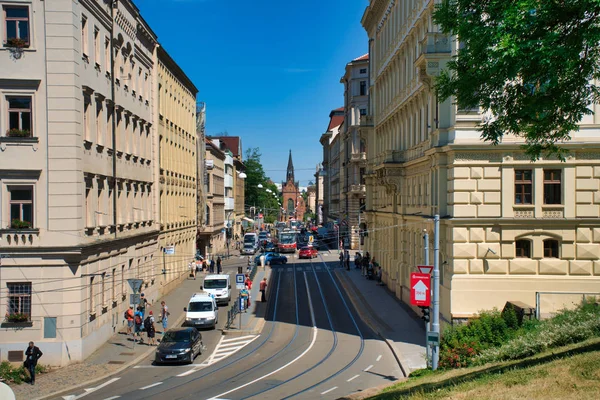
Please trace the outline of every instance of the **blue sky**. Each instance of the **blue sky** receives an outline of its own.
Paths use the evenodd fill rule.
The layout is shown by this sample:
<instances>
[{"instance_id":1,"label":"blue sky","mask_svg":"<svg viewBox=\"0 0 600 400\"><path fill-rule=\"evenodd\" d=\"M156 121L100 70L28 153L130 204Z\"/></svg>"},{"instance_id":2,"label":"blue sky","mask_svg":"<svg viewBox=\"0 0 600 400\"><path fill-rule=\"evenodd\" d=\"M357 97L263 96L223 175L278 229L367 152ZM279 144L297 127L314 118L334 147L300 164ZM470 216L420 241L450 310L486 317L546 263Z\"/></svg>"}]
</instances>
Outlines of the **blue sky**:
<instances>
[{"instance_id":1,"label":"blue sky","mask_svg":"<svg viewBox=\"0 0 600 400\"><path fill-rule=\"evenodd\" d=\"M207 102L207 134L215 134L226 131L232 136L241 136L244 149L259 147L262 154L261 161L267 175L277 182L284 180L289 149L292 149L296 180L304 187L314 178L315 165L322 160L322 148L318 139L327 128L329 111L343 105L343 86L339 82L347 62L367 52L367 36L359 22L369 0L134 0L146 20L157 35L161 44L192 80L199 90L198 99Z\"/></svg>"}]
</instances>

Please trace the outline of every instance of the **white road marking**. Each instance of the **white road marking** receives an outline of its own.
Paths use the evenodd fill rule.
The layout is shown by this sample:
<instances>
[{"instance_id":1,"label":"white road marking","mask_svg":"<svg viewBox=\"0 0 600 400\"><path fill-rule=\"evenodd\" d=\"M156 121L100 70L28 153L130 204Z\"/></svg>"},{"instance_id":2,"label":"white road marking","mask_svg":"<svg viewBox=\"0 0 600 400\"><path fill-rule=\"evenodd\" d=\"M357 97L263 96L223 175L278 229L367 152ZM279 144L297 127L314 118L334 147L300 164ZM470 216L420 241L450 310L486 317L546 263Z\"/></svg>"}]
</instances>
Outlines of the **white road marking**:
<instances>
[{"instance_id":1,"label":"white road marking","mask_svg":"<svg viewBox=\"0 0 600 400\"><path fill-rule=\"evenodd\" d=\"M156 382L156 383L146 386L140 388L139 390L145 390L162 384L164 382Z\"/></svg>"},{"instance_id":2,"label":"white road marking","mask_svg":"<svg viewBox=\"0 0 600 400\"><path fill-rule=\"evenodd\" d=\"M253 341L254 340L244 340L237 342L233 342L223 343L219 346L221 347L229 347L233 346L244 345Z\"/></svg>"},{"instance_id":3,"label":"white road marking","mask_svg":"<svg viewBox=\"0 0 600 400\"><path fill-rule=\"evenodd\" d=\"M314 313L314 309L312 303L311 297L309 295L309 307L311 315L311 320L313 325L312 329L313 335L311 342L307 349L293 360L279 368L254 380L232 389L226 392L217 395L209 400L217 400L222 396L229 394L243 388L253 384L275 374L293 364L300 359L310 351L316 342L318 330L316 326ZM306 273L304 273L305 280L305 284L307 289L307 293L310 293L308 282L306 278ZM335 388L331 389L330 391L335 389Z\"/></svg>"},{"instance_id":4,"label":"white road marking","mask_svg":"<svg viewBox=\"0 0 600 400\"><path fill-rule=\"evenodd\" d=\"M324 395L338 388L337 387L337 386L334 387L325 391L320 394L323 395Z\"/></svg>"},{"instance_id":5,"label":"white road marking","mask_svg":"<svg viewBox=\"0 0 600 400\"><path fill-rule=\"evenodd\" d=\"M180 377L181 377L189 375L198 371L199 370L194 368L190 370L185 372L175 376Z\"/></svg>"},{"instance_id":6,"label":"white road marking","mask_svg":"<svg viewBox=\"0 0 600 400\"><path fill-rule=\"evenodd\" d=\"M256 335L246 335L248 336L236 337L228 339L223 339L220 341L224 343L228 342L237 341L243 339L251 339L255 338Z\"/></svg>"},{"instance_id":7,"label":"white road marking","mask_svg":"<svg viewBox=\"0 0 600 400\"><path fill-rule=\"evenodd\" d=\"M378 355L378 357L376 359L377 362L381 360L382 356L383 355Z\"/></svg>"},{"instance_id":8,"label":"white road marking","mask_svg":"<svg viewBox=\"0 0 600 400\"><path fill-rule=\"evenodd\" d=\"M62 396L64 400L75 400L79 399L108 385L119 380L121 378L114 378L94 388L88 389L84 389L86 393L83 393L77 396L74 395Z\"/></svg>"},{"instance_id":9,"label":"white road marking","mask_svg":"<svg viewBox=\"0 0 600 400\"><path fill-rule=\"evenodd\" d=\"M110 397L103 400L114 400L121 397L119 396L114 396Z\"/></svg>"},{"instance_id":10,"label":"white road marking","mask_svg":"<svg viewBox=\"0 0 600 400\"><path fill-rule=\"evenodd\" d=\"M349 382L355 379L361 375L359 375L358 374L348 379L347 382Z\"/></svg>"},{"instance_id":11,"label":"white road marking","mask_svg":"<svg viewBox=\"0 0 600 400\"><path fill-rule=\"evenodd\" d=\"M373 369L373 365L370 365L362 371L366 372L369 371L372 367Z\"/></svg>"}]
</instances>

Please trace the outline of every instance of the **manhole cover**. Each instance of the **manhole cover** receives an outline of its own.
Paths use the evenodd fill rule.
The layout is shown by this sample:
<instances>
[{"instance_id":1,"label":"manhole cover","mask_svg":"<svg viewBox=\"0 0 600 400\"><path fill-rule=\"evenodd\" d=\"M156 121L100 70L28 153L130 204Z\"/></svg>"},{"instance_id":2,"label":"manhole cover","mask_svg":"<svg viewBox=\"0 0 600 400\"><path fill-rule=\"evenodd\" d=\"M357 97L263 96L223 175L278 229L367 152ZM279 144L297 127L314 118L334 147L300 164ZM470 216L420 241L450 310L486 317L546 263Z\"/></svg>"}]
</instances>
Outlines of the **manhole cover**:
<instances>
[{"instance_id":1,"label":"manhole cover","mask_svg":"<svg viewBox=\"0 0 600 400\"><path fill-rule=\"evenodd\" d=\"M109 361L108 364L123 364L126 362L122 361Z\"/></svg>"},{"instance_id":2,"label":"manhole cover","mask_svg":"<svg viewBox=\"0 0 600 400\"><path fill-rule=\"evenodd\" d=\"M131 356L136 354L132 352L122 352L124 353L120 353L120 355Z\"/></svg>"}]
</instances>

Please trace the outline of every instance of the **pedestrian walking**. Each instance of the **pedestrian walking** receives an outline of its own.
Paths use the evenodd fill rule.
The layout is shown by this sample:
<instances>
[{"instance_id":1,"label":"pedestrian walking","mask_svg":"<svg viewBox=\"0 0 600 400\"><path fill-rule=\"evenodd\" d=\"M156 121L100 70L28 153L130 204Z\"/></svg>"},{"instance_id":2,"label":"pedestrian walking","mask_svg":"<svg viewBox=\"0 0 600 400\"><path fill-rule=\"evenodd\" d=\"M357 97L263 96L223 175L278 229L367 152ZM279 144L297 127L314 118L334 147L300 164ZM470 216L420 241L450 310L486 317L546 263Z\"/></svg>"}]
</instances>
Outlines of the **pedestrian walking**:
<instances>
[{"instance_id":1,"label":"pedestrian walking","mask_svg":"<svg viewBox=\"0 0 600 400\"><path fill-rule=\"evenodd\" d=\"M354 261L355 265L355 269L360 269L362 264L361 261L361 256L360 252L356 252L355 254Z\"/></svg>"},{"instance_id":2,"label":"pedestrian walking","mask_svg":"<svg viewBox=\"0 0 600 400\"><path fill-rule=\"evenodd\" d=\"M155 346L156 344L155 337L155 333L156 333L154 324L155 322L154 316L152 311L149 311L149 314L144 321L144 326L148 339L148 345L151 346Z\"/></svg>"},{"instance_id":3,"label":"pedestrian walking","mask_svg":"<svg viewBox=\"0 0 600 400\"><path fill-rule=\"evenodd\" d=\"M343 252L340 251L339 255L339 259L340 267L343 268L344 266L344 256Z\"/></svg>"},{"instance_id":4,"label":"pedestrian walking","mask_svg":"<svg viewBox=\"0 0 600 400\"><path fill-rule=\"evenodd\" d=\"M247 312L247 310L249 303L249 293L246 285L244 287L240 292L240 298L241 296L243 303L244 301L244 312Z\"/></svg>"},{"instance_id":5,"label":"pedestrian walking","mask_svg":"<svg viewBox=\"0 0 600 400\"><path fill-rule=\"evenodd\" d=\"M252 286L252 280L250 278L248 273L246 273L245 276L245 284L248 288L248 290L251 290Z\"/></svg>"},{"instance_id":6,"label":"pedestrian walking","mask_svg":"<svg viewBox=\"0 0 600 400\"><path fill-rule=\"evenodd\" d=\"M33 385L35 384L35 368L39 359L43 354L39 348L35 346L33 341L30 341L28 346L25 352L26 358L24 362L24 367L29 371L30 377L30 384Z\"/></svg>"},{"instance_id":7,"label":"pedestrian walking","mask_svg":"<svg viewBox=\"0 0 600 400\"><path fill-rule=\"evenodd\" d=\"M167 331L168 318L170 314L168 310L168 306L166 305L165 301L161 301L161 319L163 330L163 334Z\"/></svg>"},{"instance_id":8,"label":"pedestrian walking","mask_svg":"<svg viewBox=\"0 0 600 400\"><path fill-rule=\"evenodd\" d=\"M370 255L367 251L364 257L362 257L362 268L361 275L363 276L367 276L368 268L370 260Z\"/></svg>"},{"instance_id":9,"label":"pedestrian walking","mask_svg":"<svg viewBox=\"0 0 600 400\"><path fill-rule=\"evenodd\" d=\"M189 273L190 277L192 277L195 281L196 279L196 268L195 263L191 262L188 265Z\"/></svg>"},{"instance_id":10,"label":"pedestrian walking","mask_svg":"<svg viewBox=\"0 0 600 400\"><path fill-rule=\"evenodd\" d=\"M215 267L215 262L214 257L212 260L211 258L209 269L211 274L214 273Z\"/></svg>"},{"instance_id":11,"label":"pedestrian walking","mask_svg":"<svg viewBox=\"0 0 600 400\"><path fill-rule=\"evenodd\" d=\"M264 277L260 284L259 288L261 293L261 300L262 302L266 302L267 301L266 297L267 279L268 278Z\"/></svg>"},{"instance_id":12,"label":"pedestrian walking","mask_svg":"<svg viewBox=\"0 0 600 400\"><path fill-rule=\"evenodd\" d=\"M264 254L264 252L260 257L260 261L262 269L266 268L265 267L265 262L266 258Z\"/></svg>"},{"instance_id":13,"label":"pedestrian walking","mask_svg":"<svg viewBox=\"0 0 600 400\"><path fill-rule=\"evenodd\" d=\"M145 293L141 293L140 298L140 302L139 307L142 315L142 319L144 319L146 307L151 305L145 297Z\"/></svg>"},{"instance_id":14,"label":"pedestrian walking","mask_svg":"<svg viewBox=\"0 0 600 400\"><path fill-rule=\"evenodd\" d=\"M135 328L134 335L134 343L136 340L136 336L139 337L139 342L143 342L142 334L143 324L143 314L140 306L138 306L136 311L134 314L134 324Z\"/></svg>"},{"instance_id":15,"label":"pedestrian walking","mask_svg":"<svg viewBox=\"0 0 600 400\"><path fill-rule=\"evenodd\" d=\"M217 259L216 266L217 264L217 273L220 274L222 273L222 261L220 257L220 255Z\"/></svg>"},{"instance_id":16,"label":"pedestrian walking","mask_svg":"<svg viewBox=\"0 0 600 400\"><path fill-rule=\"evenodd\" d=\"M134 315L133 306L131 306L126 310L124 314L124 317L127 321L127 334L131 334L133 333L134 321Z\"/></svg>"},{"instance_id":17,"label":"pedestrian walking","mask_svg":"<svg viewBox=\"0 0 600 400\"><path fill-rule=\"evenodd\" d=\"M350 255L348 250L345 250L344 253L344 258L345 266L347 270L350 270Z\"/></svg>"}]
</instances>

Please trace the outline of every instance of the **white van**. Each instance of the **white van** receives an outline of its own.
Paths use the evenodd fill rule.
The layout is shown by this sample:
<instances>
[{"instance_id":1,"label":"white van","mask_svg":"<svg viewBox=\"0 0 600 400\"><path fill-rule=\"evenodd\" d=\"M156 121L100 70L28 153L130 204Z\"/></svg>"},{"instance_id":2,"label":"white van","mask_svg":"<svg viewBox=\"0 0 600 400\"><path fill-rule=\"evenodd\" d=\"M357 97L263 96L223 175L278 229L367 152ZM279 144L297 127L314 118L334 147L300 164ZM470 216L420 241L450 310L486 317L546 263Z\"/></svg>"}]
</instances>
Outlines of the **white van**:
<instances>
[{"instance_id":1,"label":"white van","mask_svg":"<svg viewBox=\"0 0 600 400\"><path fill-rule=\"evenodd\" d=\"M213 296L217 304L223 304L227 305L231 298L231 287L230 276L227 274L216 274L212 275L207 275L204 279L204 283L200 288L204 291Z\"/></svg>"},{"instance_id":2,"label":"white van","mask_svg":"<svg viewBox=\"0 0 600 400\"><path fill-rule=\"evenodd\" d=\"M193 295L190 299L188 306L183 308L186 313L185 326L192 326L198 328L209 327L216 328L218 321L218 308L215 300L208 292L201 292Z\"/></svg>"},{"instance_id":3,"label":"white van","mask_svg":"<svg viewBox=\"0 0 600 400\"><path fill-rule=\"evenodd\" d=\"M259 241L258 236L256 233L252 232L250 233L246 233L244 236L244 245L251 244L258 248L259 244Z\"/></svg>"}]
</instances>

